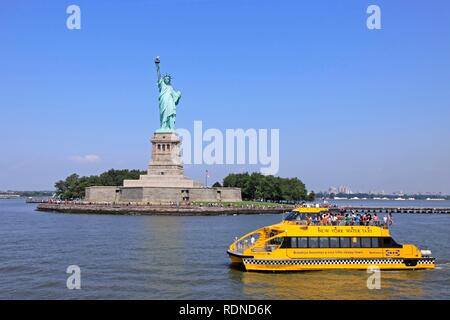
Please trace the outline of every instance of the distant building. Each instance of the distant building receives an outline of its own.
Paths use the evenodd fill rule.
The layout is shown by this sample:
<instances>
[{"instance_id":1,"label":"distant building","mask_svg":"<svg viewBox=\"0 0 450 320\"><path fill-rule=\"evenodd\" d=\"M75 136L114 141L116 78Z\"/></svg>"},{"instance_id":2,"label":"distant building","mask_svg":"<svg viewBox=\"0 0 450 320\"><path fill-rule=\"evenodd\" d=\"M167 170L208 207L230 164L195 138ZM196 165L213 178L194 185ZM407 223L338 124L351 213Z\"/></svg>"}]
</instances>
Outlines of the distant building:
<instances>
[{"instance_id":1,"label":"distant building","mask_svg":"<svg viewBox=\"0 0 450 320\"><path fill-rule=\"evenodd\" d=\"M338 189L338 193L347 194L351 194L353 193L351 189L347 186L343 186L345 185L341 186Z\"/></svg>"},{"instance_id":2,"label":"distant building","mask_svg":"<svg viewBox=\"0 0 450 320\"><path fill-rule=\"evenodd\" d=\"M338 192L337 188L335 187L331 187L328 189L328 193L331 194L337 194Z\"/></svg>"}]
</instances>

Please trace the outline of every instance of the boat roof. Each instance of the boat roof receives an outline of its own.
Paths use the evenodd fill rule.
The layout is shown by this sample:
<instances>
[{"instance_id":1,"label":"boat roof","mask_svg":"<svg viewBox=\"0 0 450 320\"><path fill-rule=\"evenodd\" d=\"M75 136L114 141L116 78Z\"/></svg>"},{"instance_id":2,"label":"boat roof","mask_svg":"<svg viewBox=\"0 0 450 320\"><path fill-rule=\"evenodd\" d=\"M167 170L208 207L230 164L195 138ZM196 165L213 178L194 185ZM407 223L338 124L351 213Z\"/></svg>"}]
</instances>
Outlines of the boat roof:
<instances>
[{"instance_id":1,"label":"boat roof","mask_svg":"<svg viewBox=\"0 0 450 320\"><path fill-rule=\"evenodd\" d=\"M327 212L328 210L328 208L314 207L311 208L307 207L300 207L293 210L292 210L293 212L306 213L318 213Z\"/></svg>"}]
</instances>

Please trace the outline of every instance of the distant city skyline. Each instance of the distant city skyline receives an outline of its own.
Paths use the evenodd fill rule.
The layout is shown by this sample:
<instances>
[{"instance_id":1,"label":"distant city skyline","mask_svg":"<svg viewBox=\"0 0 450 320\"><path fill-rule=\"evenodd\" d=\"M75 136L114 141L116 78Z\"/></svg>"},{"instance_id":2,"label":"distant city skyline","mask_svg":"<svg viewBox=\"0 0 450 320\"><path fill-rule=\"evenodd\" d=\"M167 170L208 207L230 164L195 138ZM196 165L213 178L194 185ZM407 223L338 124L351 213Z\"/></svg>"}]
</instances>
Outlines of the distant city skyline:
<instances>
[{"instance_id":1,"label":"distant city skyline","mask_svg":"<svg viewBox=\"0 0 450 320\"><path fill-rule=\"evenodd\" d=\"M396 191L388 193L383 190L377 191L372 190L368 191L357 190L353 191L350 189L346 192L339 192L338 188L331 187L326 190L317 190L316 193L329 194L344 194L351 195L358 194L381 195L394 196L399 195L397 196L412 195L420 195L424 196L428 195L433 196L450 196L450 193L438 192L411 192L407 193L402 191ZM29 192L40 191L45 192L50 191L50 192L54 191L54 187L49 189L38 189L40 190L35 189L31 190L31 189L0 189L0 194L6 194L10 193L13 194L19 192Z\"/></svg>"},{"instance_id":2,"label":"distant city skyline","mask_svg":"<svg viewBox=\"0 0 450 320\"><path fill-rule=\"evenodd\" d=\"M69 30L66 25L68 3L57 1L6 1L0 3L0 70L0 107L0 190L52 190L55 182L71 174L94 175L110 169L146 169L150 158L150 136L158 126L158 92L153 60L159 54L164 72L172 73L175 87L183 92L177 113L177 127L193 130L194 121L201 120L206 128L215 128L221 131L238 128L279 129L280 155L278 176L299 177L314 192L347 185L352 190L384 190L387 194L401 190L406 193L427 192L450 194L450 89L450 1L419 2L379 0L375 2L381 9L381 30L367 29L367 7L373 2L303 1L163 1L118 2L81 0L75 3L81 8L81 30ZM211 184L232 172L259 171L260 167L249 165L192 165L185 166L186 174L203 183L205 170L209 170ZM167 20L169 10L173 19Z\"/></svg>"},{"instance_id":3,"label":"distant city skyline","mask_svg":"<svg viewBox=\"0 0 450 320\"><path fill-rule=\"evenodd\" d=\"M420 195L450 195L444 192L417 191L405 192L403 190L399 190L390 192L386 192L385 190L354 190L348 186L342 185L338 187L332 186L325 190L319 190L318 193L339 194L345 194L349 195L353 194L357 194L382 195L399 195L399 196L407 194Z\"/></svg>"}]
</instances>

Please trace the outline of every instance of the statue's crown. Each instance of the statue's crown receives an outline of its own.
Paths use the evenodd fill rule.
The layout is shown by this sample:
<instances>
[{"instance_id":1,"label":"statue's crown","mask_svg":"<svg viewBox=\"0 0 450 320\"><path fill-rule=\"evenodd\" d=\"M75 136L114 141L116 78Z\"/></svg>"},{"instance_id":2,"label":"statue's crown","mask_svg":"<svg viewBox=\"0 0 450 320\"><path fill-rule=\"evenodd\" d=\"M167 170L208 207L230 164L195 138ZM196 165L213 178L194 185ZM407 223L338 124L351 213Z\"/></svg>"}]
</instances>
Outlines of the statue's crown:
<instances>
[{"instance_id":1,"label":"statue's crown","mask_svg":"<svg viewBox=\"0 0 450 320\"><path fill-rule=\"evenodd\" d=\"M167 74L164 74L163 78L168 77L170 79L172 79L172 76L170 74L166 73Z\"/></svg>"}]
</instances>

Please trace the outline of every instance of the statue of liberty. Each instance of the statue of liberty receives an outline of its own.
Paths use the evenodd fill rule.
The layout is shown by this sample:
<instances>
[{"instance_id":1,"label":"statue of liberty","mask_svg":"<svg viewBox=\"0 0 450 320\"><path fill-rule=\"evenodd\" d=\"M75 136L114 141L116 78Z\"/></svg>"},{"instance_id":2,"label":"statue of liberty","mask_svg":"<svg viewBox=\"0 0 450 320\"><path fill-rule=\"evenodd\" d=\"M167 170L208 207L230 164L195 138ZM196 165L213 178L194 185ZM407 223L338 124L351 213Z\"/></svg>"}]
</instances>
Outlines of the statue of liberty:
<instances>
[{"instance_id":1,"label":"statue of liberty","mask_svg":"<svg viewBox=\"0 0 450 320\"><path fill-rule=\"evenodd\" d=\"M181 97L181 92L174 90L171 84L171 77L168 73L161 77L160 70L160 61L159 57L155 57L155 62L157 71L159 94L159 101L160 123L160 128L155 132L175 132L176 107Z\"/></svg>"}]
</instances>

